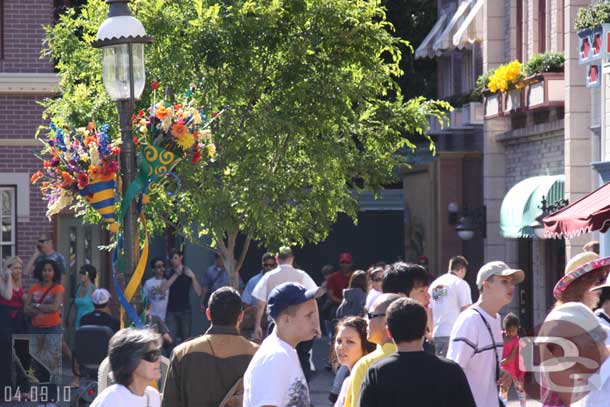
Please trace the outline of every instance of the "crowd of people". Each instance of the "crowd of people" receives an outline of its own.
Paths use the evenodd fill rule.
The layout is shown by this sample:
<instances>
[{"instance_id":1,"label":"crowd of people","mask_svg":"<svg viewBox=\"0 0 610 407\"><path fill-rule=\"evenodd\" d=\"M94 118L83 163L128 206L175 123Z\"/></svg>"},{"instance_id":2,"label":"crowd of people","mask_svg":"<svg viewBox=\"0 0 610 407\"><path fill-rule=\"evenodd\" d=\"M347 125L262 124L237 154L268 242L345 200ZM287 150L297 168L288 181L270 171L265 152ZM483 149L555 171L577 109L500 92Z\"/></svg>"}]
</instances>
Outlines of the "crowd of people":
<instances>
[{"instance_id":1,"label":"crowd of people","mask_svg":"<svg viewBox=\"0 0 610 407\"><path fill-rule=\"evenodd\" d=\"M334 381L329 397L335 407L427 405L461 407L505 406L512 386L522 407L526 405L526 371L536 372L523 362L519 318L513 313L499 314L512 302L516 286L526 280L525 272L500 261L489 262L479 269L474 280L478 293L475 303L467 277L469 263L462 255L450 259L447 272L434 278L423 264L397 262L392 264L376 263L366 270L354 270L351 253L339 254L339 268L324 265L320 287L307 272L295 267L295 257L290 247L281 247L276 255L265 253L261 260L261 270L244 285L241 279L235 285L218 255L200 283L195 273L184 263L181 251L171 252L168 271L162 257L150 261L152 277L143 283L146 328L119 329L120 324L110 311L111 292L95 286L97 270L89 265L82 266L74 296L74 326L105 326L115 333L109 342L108 355L113 384L102 391L93 402L92 406L163 406L168 407L211 406L311 406L308 384L313 375L311 357L313 341L319 336L333 343L328 367L334 371ZM543 406L602 406L610 397L610 287L610 258L600 258L596 252L587 250L568 260L564 274L552 292L556 300L537 337L567 339L590 363L574 364L562 369L544 367L567 356L561 344L537 342L541 357L541 373L535 373ZM23 281L23 263L18 257L7 259L0 280L0 315L2 363L13 368L3 369L2 384L15 385L17 380L37 380L22 367L9 338L12 333L47 334L59 338L56 346L69 356L70 348L61 337L65 266L49 240L42 236L35 256L25 267L37 281L27 289ZM191 290L199 297L210 327L203 335L192 338ZM576 374L592 378L580 388L572 381ZM165 373L160 366L163 355L171 356ZM78 381L79 367L76 362L74 370Z\"/></svg>"}]
</instances>

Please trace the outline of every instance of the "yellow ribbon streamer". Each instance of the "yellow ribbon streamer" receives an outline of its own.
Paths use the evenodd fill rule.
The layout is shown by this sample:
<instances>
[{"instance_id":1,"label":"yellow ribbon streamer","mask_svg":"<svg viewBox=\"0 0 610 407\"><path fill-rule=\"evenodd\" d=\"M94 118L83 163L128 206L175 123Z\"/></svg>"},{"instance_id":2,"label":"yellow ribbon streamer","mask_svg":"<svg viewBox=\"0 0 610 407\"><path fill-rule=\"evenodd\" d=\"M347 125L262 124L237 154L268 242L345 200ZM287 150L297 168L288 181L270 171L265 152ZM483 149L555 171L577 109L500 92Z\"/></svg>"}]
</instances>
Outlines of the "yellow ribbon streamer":
<instances>
[{"instance_id":1,"label":"yellow ribbon streamer","mask_svg":"<svg viewBox=\"0 0 610 407\"><path fill-rule=\"evenodd\" d=\"M133 274L125 290L124 295L128 302L131 302L135 294L137 289L140 285L142 280L148 259L149 249L149 237L146 231L146 221L143 212L140 217L141 222L145 231L145 236L144 243L140 258ZM121 330L124 328L124 310L121 306L120 311Z\"/></svg>"}]
</instances>

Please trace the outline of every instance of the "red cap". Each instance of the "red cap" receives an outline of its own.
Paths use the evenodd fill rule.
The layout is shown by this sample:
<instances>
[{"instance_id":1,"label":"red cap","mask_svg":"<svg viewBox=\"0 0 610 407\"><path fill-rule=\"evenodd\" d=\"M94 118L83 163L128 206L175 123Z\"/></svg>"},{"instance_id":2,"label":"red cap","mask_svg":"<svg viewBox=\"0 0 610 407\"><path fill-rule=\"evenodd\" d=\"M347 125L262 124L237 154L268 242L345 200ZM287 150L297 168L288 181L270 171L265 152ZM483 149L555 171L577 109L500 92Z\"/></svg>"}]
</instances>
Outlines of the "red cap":
<instances>
[{"instance_id":1,"label":"red cap","mask_svg":"<svg viewBox=\"0 0 610 407\"><path fill-rule=\"evenodd\" d=\"M339 255L339 262L352 262L352 257L351 253L348 252L344 252Z\"/></svg>"}]
</instances>

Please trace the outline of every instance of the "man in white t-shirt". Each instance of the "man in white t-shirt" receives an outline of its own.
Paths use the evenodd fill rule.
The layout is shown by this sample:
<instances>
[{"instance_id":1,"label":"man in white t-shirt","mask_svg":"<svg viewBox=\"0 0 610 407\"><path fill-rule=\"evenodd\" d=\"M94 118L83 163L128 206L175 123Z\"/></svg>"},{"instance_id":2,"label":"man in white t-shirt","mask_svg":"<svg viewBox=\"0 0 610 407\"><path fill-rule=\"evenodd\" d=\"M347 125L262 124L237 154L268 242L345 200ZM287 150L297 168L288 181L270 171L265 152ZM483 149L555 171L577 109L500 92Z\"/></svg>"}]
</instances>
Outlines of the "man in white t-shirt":
<instances>
[{"instance_id":1,"label":"man in white t-shirt","mask_svg":"<svg viewBox=\"0 0 610 407\"><path fill-rule=\"evenodd\" d=\"M157 256L150 262L154 275L154 276L146 281L143 288L145 296L151 307L150 310L150 314L158 317L163 321L165 321L168 299L169 295L168 290L168 280L164 278L165 270L165 261Z\"/></svg>"},{"instance_id":2,"label":"man in white t-shirt","mask_svg":"<svg viewBox=\"0 0 610 407\"><path fill-rule=\"evenodd\" d=\"M449 271L436 279L429 288L429 293L432 299L431 306L434 325L433 333L436 355L446 357L451 331L456 320L460 312L468 308L472 303L471 292L470 287L464 279L467 273L468 261L462 256L453 256L449 262Z\"/></svg>"},{"instance_id":3,"label":"man in white t-shirt","mask_svg":"<svg viewBox=\"0 0 610 407\"><path fill-rule=\"evenodd\" d=\"M268 297L274 288L285 282L292 282L301 284L308 290L317 289L318 287L310 276L305 272L293 267L294 256L290 247L285 246L280 248L276 259L279 267L264 274L257 284L254 288L251 295L257 300L257 308L255 330L255 338L259 340L263 339L263 334L261 326L261 322L264 315Z\"/></svg>"},{"instance_id":4,"label":"man in white t-shirt","mask_svg":"<svg viewBox=\"0 0 610 407\"><path fill-rule=\"evenodd\" d=\"M311 403L308 386L297 355L296 346L301 342L311 340L320 334L318 310L316 300L317 288L308 290L303 285L289 282L278 285L270 294L268 298L268 312L275 324L274 330L264 341L252 359L244 376L244 386L243 407L250 407L272 406L277 407L310 407Z\"/></svg>"},{"instance_id":5,"label":"man in white t-shirt","mask_svg":"<svg viewBox=\"0 0 610 407\"><path fill-rule=\"evenodd\" d=\"M477 286L480 292L480 297L478 302L460 314L452 329L447 357L460 365L465 373L476 402L477 407L492 407L499 406L499 387L506 388L512 381L512 375L500 367L503 345L501 325L500 309L511 302L516 285L522 282L525 276L523 270L513 269L501 261L493 261L482 266L477 275Z\"/></svg>"}]
</instances>

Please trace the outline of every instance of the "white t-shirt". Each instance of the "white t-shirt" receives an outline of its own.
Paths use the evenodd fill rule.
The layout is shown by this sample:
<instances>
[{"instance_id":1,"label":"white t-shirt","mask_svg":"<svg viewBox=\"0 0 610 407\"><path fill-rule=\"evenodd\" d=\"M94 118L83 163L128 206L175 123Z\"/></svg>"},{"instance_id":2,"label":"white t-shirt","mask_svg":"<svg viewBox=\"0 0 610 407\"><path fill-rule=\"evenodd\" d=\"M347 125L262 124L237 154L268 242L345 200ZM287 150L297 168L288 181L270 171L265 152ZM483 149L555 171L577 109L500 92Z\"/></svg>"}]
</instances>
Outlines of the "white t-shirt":
<instances>
[{"instance_id":1,"label":"white t-shirt","mask_svg":"<svg viewBox=\"0 0 610 407\"><path fill-rule=\"evenodd\" d=\"M610 318L601 308L597 310L596 309L595 313L600 323L600 324L606 333L607 334L605 342L606 346L610 346Z\"/></svg>"},{"instance_id":2,"label":"white t-shirt","mask_svg":"<svg viewBox=\"0 0 610 407\"><path fill-rule=\"evenodd\" d=\"M365 305L368 311L369 310L370 310L374 302L377 298L378 296L382 294L382 293L376 290L375 288L371 288L368 293L367 296Z\"/></svg>"},{"instance_id":3,"label":"white t-shirt","mask_svg":"<svg viewBox=\"0 0 610 407\"><path fill-rule=\"evenodd\" d=\"M310 407L310 398L308 386L301 367L296 350L278 337L274 330L263 342L251 361L244 375L244 388L243 407L259 407L267 405L281 407Z\"/></svg>"},{"instance_id":4,"label":"white t-shirt","mask_svg":"<svg viewBox=\"0 0 610 407\"><path fill-rule=\"evenodd\" d=\"M157 315L161 320L165 321L167 305L169 296L169 289L164 292L161 289L161 284L167 280L163 279L157 279L153 277L153 278L147 280L144 285L144 295L147 297L148 301L151 305L151 315Z\"/></svg>"},{"instance_id":5,"label":"white t-shirt","mask_svg":"<svg viewBox=\"0 0 610 407\"><path fill-rule=\"evenodd\" d=\"M144 396L137 396L124 386L119 384L115 384L108 387L97 396L90 406L91 407L160 407L161 403L161 399L158 391L151 386L147 386Z\"/></svg>"},{"instance_id":6,"label":"white t-shirt","mask_svg":"<svg viewBox=\"0 0 610 407\"><path fill-rule=\"evenodd\" d=\"M316 284L310 276L305 272L286 264L287 265L280 265L275 269L264 274L255 287L252 292L253 297L261 301L267 302L269 295L274 288L283 283L289 282L300 283L308 290L318 288Z\"/></svg>"},{"instance_id":7,"label":"white t-shirt","mask_svg":"<svg viewBox=\"0 0 610 407\"><path fill-rule=\"evenodd\" d=\"M496 364L494 360L495 356L500 364L503 348L503 339L501 329L501 317L497 314L494 318L476 304L460 314L452 330L447 354L447 358L457 362L462 368L467 378L476 403L477 407L498 406L498 388L496 382ZM495 344L493 343L489 332L480 315L474 310L476 309L481 312L487 321L494 336ZM494 354L494 345L497 350Z\"/></svg>"},{"instance_id":8,"label":"white t-shirt","mask_svg":"<svg viewBox=\"0 0 610 407\"><path fill-rule=\"evenodd\" d=\"M349 388L351 381L350 375L344 379L344 380L342 384L340 392L336 401L334 405L334 407L342 407L345 405L345 401L347 396L347 392Z\"/></svg>"},{"instance_id":9,"label":"white t-shirt","mask_svg":"<svg viewBox=\"0 0 610 407\"><path fill-rule=\"evenodd\" d=\"M433 282L429 288L429 293L431 297L431 305L434 322L433 337L449 337L455 322L463 307L472 304L471 293L470 287L468 283L451 273L447 273L440 276Z\"/></svg>"}]
</instances>

